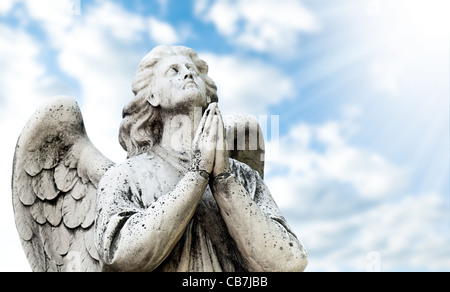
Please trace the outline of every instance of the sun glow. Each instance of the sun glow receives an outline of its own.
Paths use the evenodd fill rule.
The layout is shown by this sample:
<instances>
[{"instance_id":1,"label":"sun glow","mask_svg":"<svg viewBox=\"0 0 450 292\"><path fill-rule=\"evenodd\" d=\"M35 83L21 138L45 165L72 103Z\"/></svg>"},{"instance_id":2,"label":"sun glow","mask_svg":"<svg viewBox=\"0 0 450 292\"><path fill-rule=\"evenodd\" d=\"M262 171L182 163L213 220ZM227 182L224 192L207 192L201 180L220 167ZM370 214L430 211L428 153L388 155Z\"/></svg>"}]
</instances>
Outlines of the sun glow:
<instances>
[{"instance_id":1,"label":"sun glow","mask_svg":"<svg viewBox=\"0 0 450 292\"><path fill-rule=\"evenodd\" d=\"M425 38L435 38L448 37L450 32L450 1L446 0L431 0L427 1L421 0L408 0L403 3L405 11L412 29L416 33Z\"/></svg>"}]
</instances>

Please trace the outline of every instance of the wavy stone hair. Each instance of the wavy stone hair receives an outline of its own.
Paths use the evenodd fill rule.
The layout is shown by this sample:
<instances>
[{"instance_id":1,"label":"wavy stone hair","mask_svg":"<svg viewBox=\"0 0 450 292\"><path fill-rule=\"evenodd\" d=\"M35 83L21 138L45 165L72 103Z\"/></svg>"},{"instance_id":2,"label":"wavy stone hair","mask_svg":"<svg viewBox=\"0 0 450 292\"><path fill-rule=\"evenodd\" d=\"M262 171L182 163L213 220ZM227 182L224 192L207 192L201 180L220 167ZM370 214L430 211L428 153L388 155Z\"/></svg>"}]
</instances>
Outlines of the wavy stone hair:
<instances>
[{"instance_id":1,"label":"wavy stone hair","mask_svg":"<svg viewBox=\"0 0 450 292\"><path fill-rule=\"evenodd\" d=\"M151 52L144 57L138 67L132 86L132 90L135 96L135 98L123 108L123 119L120 126L119 137L119 141L124 150L128 152L128 158L139 155L146 152L159 142L162 134L162 125L159 114L160 108L154 107L148 102L148 98L153 94L151 91L154 80L154 67L162 58L178 55L183 55L192 59L206 85L207 94L210 102L218 102L217 88L214 82L208 75L208 66L206 62L200 59L195 51L189 48L181 46L159 46L154 48Z\"/></svg>"}]
</instances>

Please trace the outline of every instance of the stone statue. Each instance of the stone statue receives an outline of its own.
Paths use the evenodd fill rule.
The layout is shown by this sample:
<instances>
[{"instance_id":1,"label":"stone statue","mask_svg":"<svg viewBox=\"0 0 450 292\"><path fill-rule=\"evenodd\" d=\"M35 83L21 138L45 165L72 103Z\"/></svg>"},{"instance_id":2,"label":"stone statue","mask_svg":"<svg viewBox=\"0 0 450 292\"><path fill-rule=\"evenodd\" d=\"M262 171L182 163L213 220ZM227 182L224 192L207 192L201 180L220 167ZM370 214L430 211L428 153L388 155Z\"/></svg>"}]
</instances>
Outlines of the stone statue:
<instances>
[{"instance_id":1,"label":"stone statue","mask_svg":"<svg viewBox=\"0 0 450 292\"><path fill-rule=\"evenodd\" d=\"M208 66L193 50L185 47L160 46L153 49L139 64L133 85L134 98L124 109L118 140L129 156L124 163L116 165L101 154L92 144L86 134L81 113L75 101L67 97L60 97L45 105L32 116L19 138L14 159L12 189L16 224L25 253L34 271L298 271L303 271L307 263L307 253L281 214L262 178L263 162L254 155L260 155L262 151L247 151L246 157L253 165L254 169L231 157L237 157L227 150L227 131L219 109L215 83L208 76Z\"/></svg>"}]
</instances>

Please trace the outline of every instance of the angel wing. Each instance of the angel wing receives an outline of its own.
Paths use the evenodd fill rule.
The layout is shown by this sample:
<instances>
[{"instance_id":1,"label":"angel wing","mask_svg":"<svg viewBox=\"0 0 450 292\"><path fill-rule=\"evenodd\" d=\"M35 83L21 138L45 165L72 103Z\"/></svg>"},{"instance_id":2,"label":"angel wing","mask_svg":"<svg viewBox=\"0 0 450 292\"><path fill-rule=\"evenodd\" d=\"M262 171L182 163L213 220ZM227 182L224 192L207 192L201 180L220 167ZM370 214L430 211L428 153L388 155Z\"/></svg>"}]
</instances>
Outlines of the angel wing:
<instances>
[{"instance_id":1,"label":"angel wing","mask_svg":"<svg viewBox=\"0 0 450 292\"><path fill-rule=\"evenodd\" d=\"M12 187L13 204L16 224L25 253L33 271L100 271L99 258L94 244L93 225L95 217L95 205L98 183L102 176L113 164L96 149L87 136L79 107L74 99L67 97L58 97L37 110L28 122L19 138L15 152L13 168Z\"/></svg>"}]
</instances>

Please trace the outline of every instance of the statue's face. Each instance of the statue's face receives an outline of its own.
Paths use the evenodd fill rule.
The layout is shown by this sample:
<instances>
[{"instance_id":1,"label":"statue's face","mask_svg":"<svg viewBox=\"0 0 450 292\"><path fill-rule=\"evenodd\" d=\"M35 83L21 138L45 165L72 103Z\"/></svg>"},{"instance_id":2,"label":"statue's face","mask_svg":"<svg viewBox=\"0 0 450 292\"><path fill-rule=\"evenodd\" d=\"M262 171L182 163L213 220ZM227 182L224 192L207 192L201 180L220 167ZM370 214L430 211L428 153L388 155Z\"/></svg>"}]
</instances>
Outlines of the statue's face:
<instances>
[{"instance_id":1,"label":"statue's face","mask_svg":"<svg viewBox=\"0 0 450 292\"><path fill-rule=\"evenodd\" d=\"M170 56L159 61L155 69L154 97L158 105L164 109L171 109L192 108L199 107L206 108L208 103L206 91L206 86L204 81L201 77L193 61L188 56Z\"/></svg>"}]
</instances>

